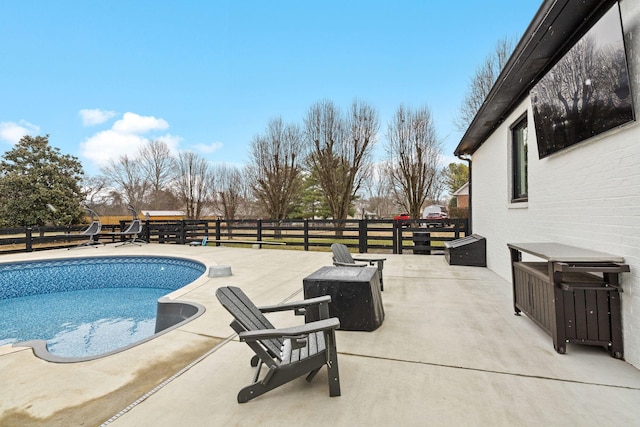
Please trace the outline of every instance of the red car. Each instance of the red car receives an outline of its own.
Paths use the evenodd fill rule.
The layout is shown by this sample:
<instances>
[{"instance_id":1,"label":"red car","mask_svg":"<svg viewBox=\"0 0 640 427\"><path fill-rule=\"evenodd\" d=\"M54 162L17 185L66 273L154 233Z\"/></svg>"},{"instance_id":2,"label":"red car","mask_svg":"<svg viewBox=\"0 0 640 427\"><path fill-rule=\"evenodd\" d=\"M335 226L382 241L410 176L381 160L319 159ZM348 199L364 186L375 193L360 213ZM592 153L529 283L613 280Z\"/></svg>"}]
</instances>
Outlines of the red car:
<instances>
[{"instance_id":1,"label":"red car","mask_svg":"<svg viewBox=\"0 0 640 427\"><path fill-rule=\"evenodd\" d=\"M407 220L411 219L408 213L403 213L398 215L397 215L392 219L397 220Z\"/></svg>"}]
</instances>

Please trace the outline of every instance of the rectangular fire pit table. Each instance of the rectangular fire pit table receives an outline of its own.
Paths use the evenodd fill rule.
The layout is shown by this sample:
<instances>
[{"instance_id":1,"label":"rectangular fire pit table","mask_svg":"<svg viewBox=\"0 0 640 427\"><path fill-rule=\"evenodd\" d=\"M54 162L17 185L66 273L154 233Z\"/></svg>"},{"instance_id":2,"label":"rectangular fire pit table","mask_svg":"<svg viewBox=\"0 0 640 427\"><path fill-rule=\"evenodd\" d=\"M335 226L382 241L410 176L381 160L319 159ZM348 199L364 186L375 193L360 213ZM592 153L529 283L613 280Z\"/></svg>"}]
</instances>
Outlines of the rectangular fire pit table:
<instances>
[{"instance_id":1,"label":"rectangular fire pit table","mask_svg":"<svg viewBox=\"0 0 640 427\"><path fill-rule=\"evenodd\" d=\"M329 313L330 317L338 317L340 321L340 329L355 331L371 331L377 329L382 323L384 319L384 313L379 280L376 267L345 267L325 266L303 279L303 289L305 299L325 295L330 295ZM320 320L317 310L309 310L305 315L305 322Z\"/></svg>"},{"instance_id":2,"label":"rectangular fire pit table","mask_svg":"<svg viewBox=\"0 0 640 427\"><path fill-rule=\"evenodd\" d=\"M566 353L566 342L604 346L615 358L623 358L623 346L619 273L631 271L622 257L586 249L555 243L524 243L520 244L508 244L511 254L514 309L517 316L522 311L552 337L555 350L559 353ZM528 253L547 262L522 262L522 253Z\"/></svg>"}]
</instances>

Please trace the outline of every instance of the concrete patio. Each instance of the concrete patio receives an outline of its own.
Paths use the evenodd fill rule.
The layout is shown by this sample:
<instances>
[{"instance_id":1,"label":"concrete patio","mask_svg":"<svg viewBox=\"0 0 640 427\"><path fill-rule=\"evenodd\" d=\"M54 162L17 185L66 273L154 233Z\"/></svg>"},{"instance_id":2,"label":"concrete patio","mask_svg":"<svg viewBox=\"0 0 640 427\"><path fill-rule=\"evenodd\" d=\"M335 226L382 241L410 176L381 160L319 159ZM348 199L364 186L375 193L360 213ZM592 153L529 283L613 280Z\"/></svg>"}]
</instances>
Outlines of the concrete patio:
<instances>
[{"instance_id":1,"label":"concrete patio","mask_svg":"<svg viewBox=\"0 0 640 427\"><path fill-rule=\"evenodd\" d=\"M329 398L325 368L309 383L301 378L242 405L236 403L236 393L250 382L254 370L248 365L252 350L232 336L231 317L220 305L213 294L220 285L239 286L259 305L302 298L302 279L331 261L330 253L282 250L156 245L115 248L111 245L100 248L0 256L0 262L53 257L148 254L195 258L208 266L231 265L233 276L221 278L202 278L169 296L205 305L206 313L190 323L126 351L97 360L68 364L49 363L36 358L29 347L0 347L0 372L4 386L0 388L0 425L90 426L103 424L113 426L189 426L284 425L293 424L347 426L361 425L552 426L638 425L640 417L640 371L596 347L569 345L565 356L555 353L550 338L526 316L514 317L510 284L484 268L448 266L441 256L386 255L384 303L386 319L375 332L337 332L337 340L342 396ZM271 316L274 325L285 327L304 320L285 312Z\"/></svg>"}]
</instances>

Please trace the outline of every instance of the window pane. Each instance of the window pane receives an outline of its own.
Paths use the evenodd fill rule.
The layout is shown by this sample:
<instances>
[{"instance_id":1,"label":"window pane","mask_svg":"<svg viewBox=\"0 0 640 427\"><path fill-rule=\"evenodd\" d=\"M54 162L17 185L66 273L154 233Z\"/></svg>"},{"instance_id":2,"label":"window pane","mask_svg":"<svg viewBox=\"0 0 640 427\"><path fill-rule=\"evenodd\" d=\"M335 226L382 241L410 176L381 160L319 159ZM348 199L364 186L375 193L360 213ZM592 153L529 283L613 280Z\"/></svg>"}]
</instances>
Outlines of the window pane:
<instances>
[{"instance_id":1,"label":"window pane","mask_svg":"<svg viewBox=\"0 0 640 427\"><path fill-rule=\"evenodd\" d=\"M513 150L513 200L523 201L527 199L528 193L528 170L527 166L528 150L528 141L527 122L526 119L521 122L512 130Z\"/></svg>"}]
</instances>

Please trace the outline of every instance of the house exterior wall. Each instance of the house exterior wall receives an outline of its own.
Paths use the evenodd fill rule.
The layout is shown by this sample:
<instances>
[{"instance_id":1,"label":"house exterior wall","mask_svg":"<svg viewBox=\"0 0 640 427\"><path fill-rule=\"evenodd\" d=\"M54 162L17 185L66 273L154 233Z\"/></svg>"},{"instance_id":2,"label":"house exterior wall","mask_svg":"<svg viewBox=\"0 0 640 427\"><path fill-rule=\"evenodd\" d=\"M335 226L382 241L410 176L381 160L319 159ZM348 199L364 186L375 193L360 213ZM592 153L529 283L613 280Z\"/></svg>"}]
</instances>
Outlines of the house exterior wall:
<instances>
[{"instance_id":1,"label":"house exterior wall","mask_svg":"<svg viewBox=\"0 0 640 427\"><path fill-rule=\"evenodd\" d=\"M467 194L463 194L465 195L458 195L456 196L457 202L457 207L460 208L468 208L469 206L469 195Z\"/></svg>"},{"instance_id":2,"label":"house exterior wall","mask_svg":"<svg viewBox=\"0 0 640 427\"><path fill-rule=\"evenodd\" d=\"M622 274L623 293L622 298L625 359L640 369L640 121L607 132L540 160L538 156L531 104L528 98L500 125L492 135L472 156L472 210L473 232L487 237L487 267L511 282L510 258L507 243L537 242L548 241L583 247L623 256L631 268L631 273ZM526 113L528 121L528 203L510 203L511 162L510 151L510 127ZM620 1L636 116L640 119L640 2L627 0Z\"/></svg>"},{"instance_id":3,"label":"house exterior wall","mask_svg":"<svg viewBox=\"0 0 640 427\"><path fill-rule=\"evenodd\" d=\"M457 190L453 194L453 196L456 200L456 207L461 208L469 208L469 183L467 182Z\"/></svg>"}]
</instances>

